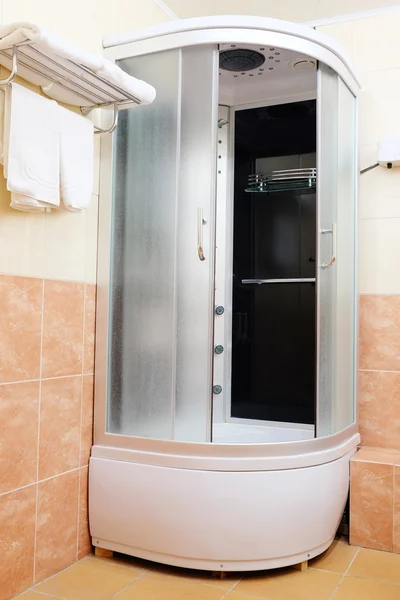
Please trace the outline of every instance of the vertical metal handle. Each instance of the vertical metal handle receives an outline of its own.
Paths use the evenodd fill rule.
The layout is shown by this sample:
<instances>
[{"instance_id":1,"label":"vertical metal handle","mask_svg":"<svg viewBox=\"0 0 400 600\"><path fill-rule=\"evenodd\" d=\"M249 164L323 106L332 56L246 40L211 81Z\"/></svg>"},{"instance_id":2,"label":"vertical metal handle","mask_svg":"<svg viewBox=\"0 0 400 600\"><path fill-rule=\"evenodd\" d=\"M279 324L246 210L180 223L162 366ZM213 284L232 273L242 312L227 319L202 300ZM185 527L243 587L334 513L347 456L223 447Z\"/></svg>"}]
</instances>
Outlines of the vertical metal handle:
<instances>
[{"instance_id":1,"label":"vertical metal handle","mask_svg":"<svg viewBox=\"0 0 400 600\"><path fill-rule=\"evenodd\" d=\"M205 222L203 218L203 209L200 207L198 207L197 212L198 237L198 256L201 262L205 260L205 258L203 250L203 226Z\"/></svg>"},{"instance_id":2,"label":"vertical metal handle","mask_svg":"<svg viewBox=\"0 0 400 600\"><path fill-rule=\"evenodd\" d=\"M323 229L321 230L321 234L331 234L332 236L332 253L331 260L327 263L323 263L321 264L321 268L326 269L332 267L336 260L337 246L337 228L336 223L333 223L331 229Z\"/></svg>"}]
</instances>

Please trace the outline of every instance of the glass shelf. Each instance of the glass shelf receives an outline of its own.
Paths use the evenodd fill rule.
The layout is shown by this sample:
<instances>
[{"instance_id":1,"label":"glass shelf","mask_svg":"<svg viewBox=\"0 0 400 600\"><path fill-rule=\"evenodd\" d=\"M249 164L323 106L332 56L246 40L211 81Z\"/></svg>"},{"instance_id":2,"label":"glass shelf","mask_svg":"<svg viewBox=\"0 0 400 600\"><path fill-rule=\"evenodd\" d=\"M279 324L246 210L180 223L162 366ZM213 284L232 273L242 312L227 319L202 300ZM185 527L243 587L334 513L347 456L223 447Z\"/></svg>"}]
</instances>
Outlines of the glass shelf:
<instances>
[{"instance_id":1,"label":"glass shelf","mask_svg":"<svg viewBox=\"0 0 400 600\"><path fill-rule=\"evenodd\" d=\"M305 169L296 169L276 171L264 174L253 174L248 177L248 186L245 191L251 193L268 193L286 191L300 190L304 193L314 191L316 187L316 168L309 168Z\"/></svg>"}]
</instances>

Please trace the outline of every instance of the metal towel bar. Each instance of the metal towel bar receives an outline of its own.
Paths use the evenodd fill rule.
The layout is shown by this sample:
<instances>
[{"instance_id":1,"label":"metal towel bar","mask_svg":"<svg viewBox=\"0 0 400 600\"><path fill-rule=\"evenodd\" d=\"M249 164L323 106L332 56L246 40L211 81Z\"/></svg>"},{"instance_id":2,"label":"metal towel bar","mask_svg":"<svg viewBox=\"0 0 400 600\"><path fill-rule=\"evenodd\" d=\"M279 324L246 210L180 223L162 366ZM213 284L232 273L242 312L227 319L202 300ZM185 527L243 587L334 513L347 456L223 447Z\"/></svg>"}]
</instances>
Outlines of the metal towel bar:
<instances>
[{"instance_id":1,"label":"metal towel bar","mask_svg":"<svg viewBox=\"0 0 400 600\"><path fill-rule=\"evenodd\" d=\"M30 72L36 78L44 79L49 83L40 85L42 90L45 94L54 86L58 86L82 101L81 112L86 115L96 108L113 108L113 124L107 129L95 128L95 134L112 133L118 125L118 110L121 106L134 103L140 105L140 100L126 91L93 72L88 68L73 61L56 55L45 54L35 47L32 42L26 41L4 50L0 50L0 58L6 59L7 68L10 60L10 75L4 79L0 79L0 87L7 85L14 81L17 75L22 77L25 70Z\"/></svg>"}]
</instances>

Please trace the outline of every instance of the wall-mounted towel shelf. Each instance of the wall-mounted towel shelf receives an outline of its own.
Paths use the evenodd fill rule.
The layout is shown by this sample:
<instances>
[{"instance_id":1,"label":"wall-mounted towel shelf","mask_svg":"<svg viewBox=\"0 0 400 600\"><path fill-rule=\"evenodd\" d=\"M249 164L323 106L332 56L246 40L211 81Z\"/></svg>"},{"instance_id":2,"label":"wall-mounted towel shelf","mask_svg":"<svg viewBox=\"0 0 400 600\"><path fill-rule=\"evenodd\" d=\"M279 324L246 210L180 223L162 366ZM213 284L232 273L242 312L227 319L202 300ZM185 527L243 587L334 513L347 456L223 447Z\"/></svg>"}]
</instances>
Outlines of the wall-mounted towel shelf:
<instances>
[{"instance_id":1,"label":"wall-mounted towel shelf","mask_svg":"<svg viewBox=\"0 0 400 600\"><path fill-rule=\"evenodd\" d=\"M96 128L95 133L110 133L115 130L118 120L118 109L125 105L142 104L140 99L81 64L72 60L47 51L45 53L30 41L26 41L9 48L0 50L0 64L11 70L9 77L0 81L0 87L11 83L17 75L26 80L40 86L45 94L55 99L66 103L80 106L82 113L86 115L95 108L104 108L113 109L113 124L107 129Z\"/></svg>"}]
</instances>

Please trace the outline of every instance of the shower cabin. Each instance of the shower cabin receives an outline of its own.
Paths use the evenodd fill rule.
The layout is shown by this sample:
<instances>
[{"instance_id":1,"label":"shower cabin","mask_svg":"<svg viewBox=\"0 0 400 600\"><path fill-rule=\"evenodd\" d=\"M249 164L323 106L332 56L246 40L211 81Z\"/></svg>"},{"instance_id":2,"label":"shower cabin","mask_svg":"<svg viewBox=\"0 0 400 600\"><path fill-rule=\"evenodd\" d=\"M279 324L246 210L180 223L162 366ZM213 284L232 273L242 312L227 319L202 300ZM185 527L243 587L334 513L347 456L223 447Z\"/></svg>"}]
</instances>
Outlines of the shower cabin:
<instances>
[{"instance_id":1,"label":"shower cabin","mask_svg":"<svg viewBox=\"0 0 400 600\"><path fill-rule=\"evenodd\" d=\"M359 441L355 410L356 336L356 190L357 180L356 131L357 81L340 47L312 29L281 21L251 17L215 17L182 21L105 40L106 55L129 73L154 85L158 96L152 105L121 112L119 126L112 140L102 140L95 416L95 438L90 464L90 526L93 545L168 564L220 571L274 568L301 562L324 551L334 538L348 495L350 461Z\"/></svg>"}]
</instances>

